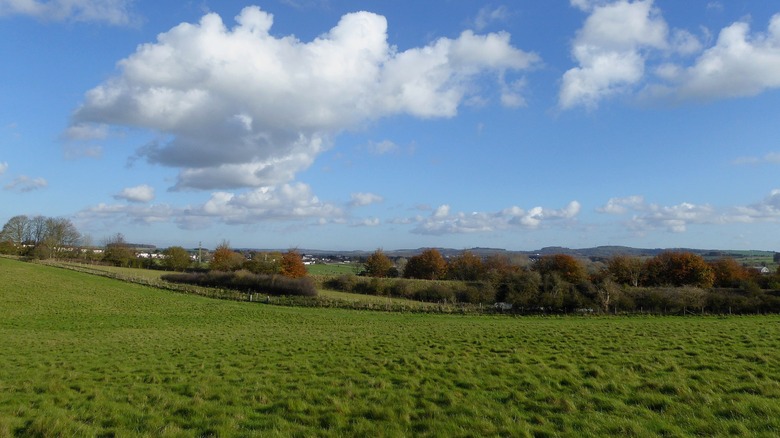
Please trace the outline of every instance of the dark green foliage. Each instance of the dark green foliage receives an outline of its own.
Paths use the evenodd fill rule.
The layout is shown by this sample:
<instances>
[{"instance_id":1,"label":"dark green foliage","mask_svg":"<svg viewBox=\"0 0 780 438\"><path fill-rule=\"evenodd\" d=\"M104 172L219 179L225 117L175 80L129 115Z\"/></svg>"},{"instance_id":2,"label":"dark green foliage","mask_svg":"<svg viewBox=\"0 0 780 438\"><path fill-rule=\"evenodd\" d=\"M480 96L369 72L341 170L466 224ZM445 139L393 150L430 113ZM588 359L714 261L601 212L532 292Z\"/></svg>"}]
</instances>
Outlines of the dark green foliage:
<instances>
[{"instance_id":1,"label":"dark green foliage","mask_svg":"<svg viewBox=\"0 0 780 438\"><path fill-rule=\"evenodd\" d=\"M273 295L316 296L317 292L312 281L307 278L293 279L281 276L271 276L255 274L246 271L232 272L212 271L207 273L166 274L160 278L169 282L190 284L205 287L222 288L236 290L248 293L259 293Z\"/></svg>"},{"instance_id":2,"label":"dark green foliage","mask_svg":"<svg viewBox=\"0 0 780 438\"><path fill-rule=\"evenodd\" d=\"M496 302L496 294L491 282L467 282L460 288L456 289L455 294L456 301L461 303L476 304L492 304Z\"/></svg>"},{"instance_id":3,"label":"dark green foliage","mask_svg":"<svg viewBox=\"0 0 780 438\"><path fill-rule=\"evenodd\" d=\"M433 283L426 288L415 292L414 297L417 301L432 302L455 302L455 293L453 288L440 284Z\"/></svg>"},{"instance_id":4,"label":"dark green foliage","mask_svg":"<svg viewBox=\"0 0 780 438\"><path fill-rule=\"evenodd\" d=\"M272 275L281 273L281 267L280 262L282 258L281 254L277 252L270 253L252 252L250 259L245 261L243 264L243 269L245 269L256 274Z\"/></svg>"},{"instance_id":5,"label":"dark green foliage","mask_svg":"<svg viewBox=\"0 0 780 438\"><path fill-rule=\"evenodd\" d=\"M0 254L9 255L18 255L21 248L13 242L9 240L4 240L0 242Z\"/></svg>"},{"instance_id":6,"label":"dark green foliage","mask_svg":"<svg viewBox=\"0 0 780 438\"><path fill-rule=\"evenodd\" d=\"M105 249L103 251L103 261L115 266L122 266L127 267L131 265L135 259L135 252L127 243L124 236L120 233L118 233L107 240Z\"/></svg>"},{"instance_id":7,"label":"dark green foliage","mask_svg":"<svg viewBox=\"0 0 780 438\"><path fill-rule=\"evenodd\" d=\"M345 292L352 292L357 282L357 276L348 274L325 280L323 284L324 287L330 289Z\"/></svg>"},{"instance_id":8,"label":"dark green foliage","mask_svg":"<svg viewBox=\"0 0 780 438\"><path fill-rule=\"evenodd\" d=\"M166 257L163 260L163 266L167 269L175 271L183 271L189 267L191 263L190 254L182 247L176 245L165 250L162 254Z\"/></svg>"}]
</instances>

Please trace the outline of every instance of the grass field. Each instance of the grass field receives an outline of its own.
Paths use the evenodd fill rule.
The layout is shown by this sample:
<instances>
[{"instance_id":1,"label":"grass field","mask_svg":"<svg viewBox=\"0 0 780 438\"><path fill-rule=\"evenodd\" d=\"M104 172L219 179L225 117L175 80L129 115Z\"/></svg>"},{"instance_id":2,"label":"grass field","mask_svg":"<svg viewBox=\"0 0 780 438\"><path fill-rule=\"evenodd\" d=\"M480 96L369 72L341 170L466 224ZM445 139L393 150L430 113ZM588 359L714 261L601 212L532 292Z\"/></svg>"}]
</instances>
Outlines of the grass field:
<instances>
[{"instance_id":1,"label":"grass field","mask_svg":"<svg viewBox=\"0 0 780 438\"><path fill-rule=\"evenodd\" d=\"M614 435L618 436L699 435L777 436L780 432L780 316L733 317L613 317L523 318L390 313L285 307L206 299L45 266L0 259L0 436L315 436L559 436Z\"/></svg>"},{"instance_id":2,"label":"grass field","mask_svg":"<svg viewBox=\"0 0 780 438\"><path fill-rule=\"evenodd\" d=\"M337 263L339 264L313 264L307 266L307 272L311 275L352 275L356 274L356 270L359 270L360 266L355 264Z\"/></svg>"}]
</instances>

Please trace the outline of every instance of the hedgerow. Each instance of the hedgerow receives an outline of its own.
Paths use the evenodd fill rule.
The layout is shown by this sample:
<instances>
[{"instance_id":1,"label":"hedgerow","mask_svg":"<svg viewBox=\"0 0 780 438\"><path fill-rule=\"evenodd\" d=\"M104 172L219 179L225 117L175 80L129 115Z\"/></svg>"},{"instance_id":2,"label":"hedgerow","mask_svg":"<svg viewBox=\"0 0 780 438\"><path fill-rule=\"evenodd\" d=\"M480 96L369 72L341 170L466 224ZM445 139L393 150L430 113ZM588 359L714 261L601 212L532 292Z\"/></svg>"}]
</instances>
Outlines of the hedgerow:
<instances>
[{"instance_id":1,"label":"hedgerow","mask_svg":"<svg viewBox=\"0 0 780 438\"><path fill-rule=\"evenodd\" d=\"M260 293L277 296L283 295L298 296L317 296L317 291L313 282L307 278L300 278L294 279L276 275L268 275L256 274L246 271L228 272L212 271L207 273L194 273L168 274L161 276L161 280L177 283L182 283L206 287L230 289L248 293Z\"/></svg>"}]
</instances>

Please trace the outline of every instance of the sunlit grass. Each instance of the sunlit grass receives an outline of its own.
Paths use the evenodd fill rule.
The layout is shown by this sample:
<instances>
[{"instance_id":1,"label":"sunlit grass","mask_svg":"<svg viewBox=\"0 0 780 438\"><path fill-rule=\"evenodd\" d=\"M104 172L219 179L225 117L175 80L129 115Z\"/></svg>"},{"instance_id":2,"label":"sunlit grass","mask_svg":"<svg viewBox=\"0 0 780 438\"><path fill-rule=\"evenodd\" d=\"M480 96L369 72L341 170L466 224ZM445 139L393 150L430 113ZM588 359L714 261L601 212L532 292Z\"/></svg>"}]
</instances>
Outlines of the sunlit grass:
<instances>
[{"instance_id":1,"label":"sunlit grass","mask_svg":"<svg viewBox=\"0 0 780 438\"><path fill-rule=\"evenodd\" d=\"M571 317L567 318L462 316L351 311L340 309L295 308L216 300L180 294L54 268L0 259L0 436L246 436L378 436L620 436L697 435L776 436L780 431L780 317Z\"/></svg>"}]
</instances>

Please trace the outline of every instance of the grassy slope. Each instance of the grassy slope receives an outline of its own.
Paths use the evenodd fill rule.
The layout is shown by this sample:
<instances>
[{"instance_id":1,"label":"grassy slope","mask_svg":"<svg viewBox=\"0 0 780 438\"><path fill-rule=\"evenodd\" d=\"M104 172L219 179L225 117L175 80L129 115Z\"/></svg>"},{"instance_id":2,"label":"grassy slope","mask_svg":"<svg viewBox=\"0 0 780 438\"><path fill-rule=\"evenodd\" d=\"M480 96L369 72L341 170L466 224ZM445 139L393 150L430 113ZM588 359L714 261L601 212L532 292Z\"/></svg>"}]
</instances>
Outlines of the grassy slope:
<instances>
[{"instance_id":1,"label":"grassy slope","mask_svg":"<svg viewBox=\"0 0 780 438\"><path fill-rule=\"evenodd\" d=\"M105 434L157 436L330 434L335 435L555 435L635 435L680 434L777 435L780 430L780 317L712 318L507 318L393 314L327 309L290 308L214 300L172 293L64 270L0 259L0 435L96 435Z\"/></svg>"}]
</instances>

